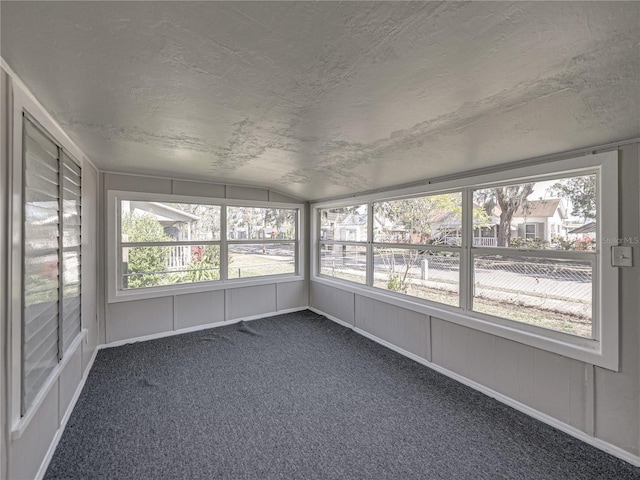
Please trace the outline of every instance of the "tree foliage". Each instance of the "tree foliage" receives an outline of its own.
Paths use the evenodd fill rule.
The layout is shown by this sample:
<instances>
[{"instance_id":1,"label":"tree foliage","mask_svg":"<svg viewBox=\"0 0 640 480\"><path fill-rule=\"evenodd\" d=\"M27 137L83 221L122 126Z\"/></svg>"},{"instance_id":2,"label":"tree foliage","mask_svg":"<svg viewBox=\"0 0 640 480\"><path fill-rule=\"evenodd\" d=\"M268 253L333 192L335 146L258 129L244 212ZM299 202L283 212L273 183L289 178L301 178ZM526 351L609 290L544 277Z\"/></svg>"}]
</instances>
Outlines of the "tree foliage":
<instances>
[{"instance_id":1,"label":"tree foliage","mask_svg":"<svg viewBox=\"0 0 640 480\"><path fill-rule=\"evenodd\" d=\"M435 224L444 225L461 225L462 206L459 194L451 193L376 203L374 209L375 219L385 219L380 221L384 222L388 220L391 224L381 223L374 219L374 225L376 229L376 241L386 242L420 244L436 244L441 243L445 240L437 236L442 233L434 228ZM377 251L388 275L387 290L407 293L411 280L409 276L410 269L419 264L422 254L421 250L411 249L379 248Z\"/></svg>"},{"instance_id":2,"label":"tree foliage","mask_svg":"<svg viewBox=\"0 0 640 480\"><path fill-rule=\"evenodd\" d=\"M139 273L127 277L127 288L147 287L165 284L168 276L165 272L167 268L170 252L168 247L134 247L128 249L127 262L127 274ZM128 212L122 218L122 232L128 242L140 242L167 241L171 238L165 234L162 226L153 214L149 213L139 214Z\"/></svg>"},{"instance_id":3,"label":"tree foliage","mask_svg":"<svg viewBox=\"0 0 640 480\"><path fill-rule=\"evenodd\" d=\"M548 192L554 196L558 196L566 200L570 203L572 209L571 214L576 217L582 218L585 220L596 220L596 175L588 175L586 176L574 177L561 180L548 188Z\"/></svg>"}]
</instances>

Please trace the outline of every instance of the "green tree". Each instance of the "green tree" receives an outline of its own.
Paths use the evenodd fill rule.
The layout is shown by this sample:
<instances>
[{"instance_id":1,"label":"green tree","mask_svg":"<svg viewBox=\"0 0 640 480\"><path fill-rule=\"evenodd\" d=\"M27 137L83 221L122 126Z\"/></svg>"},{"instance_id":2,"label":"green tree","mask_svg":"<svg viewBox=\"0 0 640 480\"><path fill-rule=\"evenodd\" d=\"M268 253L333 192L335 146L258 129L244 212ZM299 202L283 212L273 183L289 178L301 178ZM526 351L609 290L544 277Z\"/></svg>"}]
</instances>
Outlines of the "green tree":
<instances>
[{"instance_id":1,"label":"green tree","mask_svg":"<svg viewBox=\"0 0 640 480\"><path fill-rule=\"evenodd\" d=\"M136 288L162 285L167 283L167 269L170 252L170 247L135 247L129 248L127 256L127 273L136 275L127 276L126 288ZM165 234L162 226L155 216L150 213L138 214L129 211L122 218L122 233L127 242L142 242L167 241L171 238Z\"/></svg>"},{"instance_id":2,"label":"green tree","mask_svg":"<svg viewBox=\"0 0 640 480\"><path fill-rule=\"evenodd\" d=\"M374 221L378 230L376 241L392 241L400 243L397 239L390 238L393 234L392 230L404 229L407 236L401 239L401 243L426 244L436 244L442 241L434 236L439 233L433 231L432 224L436 223L445 224L461 224L462 208L460 194L451 193L376 203L374 207L375 218L381 221ZM405 249L379 248L378 252L388 275L387 289L407 294L410 284L409 271L420 263L423 252L416 249ZM390 221L390 225L386 225L386 220Z\"/></svg>"},{"instance_id":3,"label":"green tree","mask_svg":"<svg viewBox=\"0 0 640 480\"><path fill-rule=\"evenodd\" d=\"M588 176L575 177L558 181L546 190L552 195L561 197L570 203L572 209L571 214L576 217L582 218L586 221L596 219L596 175L586 175Z\"/></svg>"},{"instance_id":4,"label":"green tree","mask_svg":"<svg viewBox=\"0 0 640 480\"><path fill-rule=\"evenodd\" d=\"M199 282L203 281L220 280L220 275L219 269L220 263L220 248L216 245L207 245L203 247L192 247L191 252L191 262L186 273L176 279L176 283Z\"/></svg>"}]
</instances>

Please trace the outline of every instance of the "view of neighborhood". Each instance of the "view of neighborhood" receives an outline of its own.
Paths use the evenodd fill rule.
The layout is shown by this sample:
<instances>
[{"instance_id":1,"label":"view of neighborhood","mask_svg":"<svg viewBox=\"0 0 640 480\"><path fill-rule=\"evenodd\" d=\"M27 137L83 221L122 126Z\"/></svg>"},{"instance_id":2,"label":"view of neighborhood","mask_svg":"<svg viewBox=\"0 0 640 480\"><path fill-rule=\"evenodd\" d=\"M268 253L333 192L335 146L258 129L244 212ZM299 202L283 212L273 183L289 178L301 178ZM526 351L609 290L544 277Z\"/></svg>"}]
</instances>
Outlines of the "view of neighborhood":
<instances>
[{"instance_id":1,"label":"view of neighborhood","mask_svg":"<svg viewBox=\"0 0 640 480\"><path fill-rule=\"evenodd\" d=\"M474 190L471 240L473 247L473 309L479 312L533 324L590 338L592 334L592 263L590 258L577 260L533 255L526 256L527 251L554 251L594 252L596 244L596 175L585 175L558 180L503 186ZM459 307L460 262L459 251L463 234L461 192L373 203L373 286L386 290ZM320 247L320 274L365 284L367 270L366 247L369 225L366 204L321 210Z\"/></svg>"},{"instance_id":2,"label":"view of neighborhood","mask_svg":"<svg viewBox=\"0 0 640 480\"><path fill-rule=\"evenodd\" d=\"M592 337L592 285L593 263L588 255L596 247L596 175L584 175L569 178L486 188L473 190L472 232L469 237L472 244L473 309L478 312L533 324L586 337ZM374 202L372 223L368 221L368 205L359 205L320 210L320 274L363 284L367 282L367 246L370 224L373 228L372 285L385 290L454 306L460 306L460 248L465 230L462 220L462 193L441 194ZM121 225L122 287L126 289L216 280L221 279L221 206L122 200L120 204ZM226 208L227 279L295 273L297 210L230 206ZM585 252L586 258L562 258L544 256L543 251Z\"/></svg>"},{"instance_id":3,"label":"view of neighborhood","mask_svg":"<svg viewBox=\"0 0 640 480\"><path fill-rule=\"evenodd\" d=\"M166 203L124 200L120 202L123 288L136 288L215 280L220 280L221 207L213 205ZM295 272L296 210L247 207L226 207L226 234L228 245L228 278L242 278Z\"/></svg>"}]
</instances>

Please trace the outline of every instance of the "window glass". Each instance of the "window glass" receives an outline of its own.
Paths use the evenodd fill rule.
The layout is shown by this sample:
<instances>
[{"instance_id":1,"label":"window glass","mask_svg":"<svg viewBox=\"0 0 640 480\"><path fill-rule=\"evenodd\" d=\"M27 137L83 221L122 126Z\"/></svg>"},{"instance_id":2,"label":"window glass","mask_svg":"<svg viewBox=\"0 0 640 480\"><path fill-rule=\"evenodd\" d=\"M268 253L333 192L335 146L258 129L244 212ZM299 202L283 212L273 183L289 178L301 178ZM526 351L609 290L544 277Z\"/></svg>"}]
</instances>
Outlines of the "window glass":
<instances>
[{"instance_id":1,"label":"window glass","mask_svg":"<svg viewBox=\"0 0 640 480\"><path fill-rule=\"evenodd\" d=\"M366 248L361 246L338 244L324 244L320 246L320 273L324 275L330 276L362 284L366 284Z\"/></svg>"},{"instance_id":2,"label":"window glass","mask_svg":"<svg viewBox=\"0 0 640 480\"><path fill-rule=\"evenodd\" d=\"M373 257L374 269L374 286L382 289L455 306L459 306L459 280L460 258L457 252L437 252L414 249L392 248L375 248Z\"/></svg>"},{"instance_id":3,"label":"window glass","mask_svg":"<svg viewBox=\"0 0 640 480\"><path fill-rule=\"evenodd\" d=\"M160 246L126 247L122 248L122 262L123 288L128 289L210 281L220 279L220 247L216 245L176 245L174 246Z\"/></svg>"},{"instance_id":4,"label":"window glass","mask_svg":"<svg viewBox=\"0 0 640 480\"><path fill-rule=\"evenodd\" d=\"M462 213L461 192L435 195L375 203L373 208L374 214L374 242L383 243L459 245L461 241Z\"/></svg>"},{"instance_id":5,"label":"window glass","mask_svg":"<svg viewBox=\"0 0 640 480\"><path fill-rule=\"evenodd\" d=\"M597 212L596 175L592 174L534 182L529 182L475 190L473 194L474 200L474 221L473 244L477 246L492 246L517 248L592 251L596 249Z\"/></svg>"},{"instance_id":6,"label":"window glass","mask_svg":"<svg viewBox=\"0 0 640 480\"><path fill-rule=\"evenodd\" d=\"M227 212L227 238L230 240L296 240L296 209L245 207L228 207Z\"/></svg>"},{"instance_id":7,"label":"window glass","mask_svg":"<svg viewBox=\"0 0 640 480\"><path fill-rule=\"evenodd\" d=\"M231 244L228 248L229 253L228 264L228 279L253 277L273 275L292 274L296 272L295 257L295 243L266 243L264 244Z\"/></svg>"},{"instance_id":8,"label":"window glass","mask_svg":"<svg viewBox=\"0 0 640 480\"><path fill-rule=\"evenodd\" d=\"M324 209L320 210L320 221L321 225L320 232L321 236L320 241L327 241L358 242L366 242L368 225L367 216L367 205L357 205L347 207Z\"/></svg>"},{"instance_id":9,"label":"window glass","mask_svg":"<svg viewBox=\"0 0 640 480\"><path fill-rule=\"evenodd\" d=\"M184 241L215 241L220 239L220 206L183 203L123 200L121 204L121 226L122 242Z\"/></svg>"},{"instance_id":10,"label":"window glass","mask_svg":"<svg viewBox=\"0 0 640 480\"><path fill-rule=\"evenodd\" d=\"M475 255L473 266L474 289L473 310L484 313L579 336L589 338L593 337L592 312L593 272L591 261L563 260L531 257L500 255Z\"/></svg>"}]
</instances>

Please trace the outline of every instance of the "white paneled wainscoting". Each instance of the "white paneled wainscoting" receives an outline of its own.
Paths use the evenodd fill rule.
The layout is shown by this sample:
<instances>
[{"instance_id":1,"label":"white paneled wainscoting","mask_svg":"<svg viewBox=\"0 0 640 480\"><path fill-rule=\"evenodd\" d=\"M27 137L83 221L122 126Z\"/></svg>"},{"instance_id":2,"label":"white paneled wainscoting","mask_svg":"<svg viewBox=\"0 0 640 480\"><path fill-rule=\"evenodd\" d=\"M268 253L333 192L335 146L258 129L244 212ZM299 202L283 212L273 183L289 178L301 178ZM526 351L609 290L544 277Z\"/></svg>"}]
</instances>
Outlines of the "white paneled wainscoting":
<instances>
[{"instance_id":1,"label":"white paneled wainscoting","mask_svg":"<svg viewBox=\"0 0 640 480\"><path fill-rule=\"evenodd\" d=\"M608 415L608 406L597 402L606 392L597 393L595 383L599 377L616 374L591 365L495 336L335 287L312 281L310 288L310 309L353 331L562 431L634 465L640 466L640 457L636 447L631 447L636 432L631 424L619 429L615 438L604 428L598 431L598 415ZM609 395L615 398L616 392L610 391Z\"/></svg>"}]
</instances>

